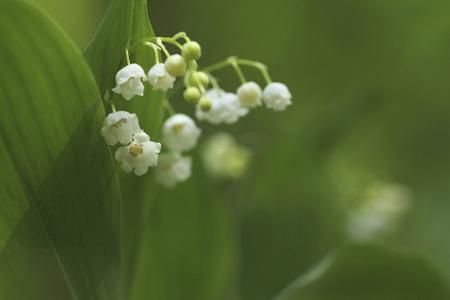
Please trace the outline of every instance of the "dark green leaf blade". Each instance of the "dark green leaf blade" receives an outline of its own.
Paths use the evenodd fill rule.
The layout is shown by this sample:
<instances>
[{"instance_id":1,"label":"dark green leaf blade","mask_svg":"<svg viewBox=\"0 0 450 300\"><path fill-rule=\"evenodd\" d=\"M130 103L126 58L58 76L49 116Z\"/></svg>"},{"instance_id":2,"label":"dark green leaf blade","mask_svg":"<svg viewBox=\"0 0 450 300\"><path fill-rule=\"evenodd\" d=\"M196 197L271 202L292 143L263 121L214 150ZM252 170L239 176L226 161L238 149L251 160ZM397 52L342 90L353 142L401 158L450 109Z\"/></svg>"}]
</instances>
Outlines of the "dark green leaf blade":
<instances>
[{"instance_id":1,"label":"dark green leaf blade","mask_svg":"<svg viewBox=\"0 0 450 300\"><path fill-rule=\"evenodd\" d=\"M0 48L1 87L0 92L0 153L3 164L0 174L0 207L0 298L11 300L34 299L38 300L65 299L119 299L118 280L119 250L119 208L120 193L110 153L99 135L104 113L99 93L92 75L82 56L69 39L45 16L34 7L22 1L2 1L0 5L0 37L3 42Z\"/></svg>"}]
</instances>

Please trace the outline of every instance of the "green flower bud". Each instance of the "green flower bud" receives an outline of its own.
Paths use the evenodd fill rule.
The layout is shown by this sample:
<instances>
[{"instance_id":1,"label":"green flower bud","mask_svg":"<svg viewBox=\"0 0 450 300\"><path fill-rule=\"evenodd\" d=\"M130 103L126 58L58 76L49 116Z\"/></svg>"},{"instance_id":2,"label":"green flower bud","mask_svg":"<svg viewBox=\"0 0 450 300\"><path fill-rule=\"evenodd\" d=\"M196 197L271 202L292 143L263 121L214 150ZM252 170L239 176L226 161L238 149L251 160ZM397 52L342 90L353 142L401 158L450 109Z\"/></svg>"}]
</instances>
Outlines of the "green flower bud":
<instances>
[{"instance_id":1,"label":"green flower bud","mask_svg":"<svg viewBox=\"0 0 450 300\"><path fill-rule=\"evenodd\" d=\"M200 44L194 41L189 41L184 44L182 48L182 54L185 59L189 61L190 60L198 60L201 56L201 48Z\"/></svg>"},{"instance_id":2,"label":"green flower bud","mask_svg":"<svg viewBox=\"0 0 450 300\"><path fill-rule=\"evenodd\" d=\"M183 94L185 100L189 103L196 104L199 100L201 96L201 93L199 89L195 87L190 87L186 89Z\"/></svg>"},{"instance_id":3,"label":"green flower bud","mask_svg":"<svg viewBox=\"0 0 450 300\"><path fill-rule=\"evenodd\" d=\"M208 97L204 96L202 96L199 101L199 105L201 110L205 112L211 110L212 106L212 102Z\"/></svg>"},{"instance_id":4,"label":"green flower bud","mask_svg":"<svg viewBox=\"0 0 450 300\"><path fill-rule=\"evenodd\" d=\"M209 84L210 80L208 75L204 72L199 71L201 72L196 72L192 73L189 77L189 84L197 86L196 85L200 84L205 87L207 87Z\"/></svg>"},{"instance_id":5,"label":"green flower bud","mask_svg":"<svg viewBox=\"0 0 450 300\"><path fill-rule=\"evenodd\" d=\"M165 66L166 70L171 76L176 77L183 76L185 73L187 68L186 63L184 59L181 55L177 54L175 54L168 57L165 62Z\"/></svg>"}]
</instances>

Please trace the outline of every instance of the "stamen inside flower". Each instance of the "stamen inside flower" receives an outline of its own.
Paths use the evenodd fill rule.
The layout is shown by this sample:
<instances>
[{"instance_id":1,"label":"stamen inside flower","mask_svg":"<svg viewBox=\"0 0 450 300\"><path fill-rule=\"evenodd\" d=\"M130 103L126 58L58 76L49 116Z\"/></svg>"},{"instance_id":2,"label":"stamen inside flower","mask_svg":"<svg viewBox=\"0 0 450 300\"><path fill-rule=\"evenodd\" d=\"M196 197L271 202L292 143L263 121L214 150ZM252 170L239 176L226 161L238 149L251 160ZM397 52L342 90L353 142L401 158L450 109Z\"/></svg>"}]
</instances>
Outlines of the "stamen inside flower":
<instances>
[{"instance_id":1,"label":"stamen inside flower","mask_svg":"<svg viewBox=\"0 0 450 300\"><path fill-rule=\"evenodd\" d=\"M143 146L140 144L134 144L129 147L129 153L134 157L136 157L143 154Z\"/></svg>"},{"instance_id":2,"label":"stamen inside flower","mask_svg":"<svg viewBox=\"0 0 450 300\"><path fill-rule=\"evenodd\" d=\"M110 126L112 126L116 128L120 128L123 124L127 123L127 119L125 118L123 118L119 120L115 123Z\"/></svg>"},{"instance_id":3,"label":"stamen inside flower","mask_svg":"<svg viewBox=\"0 0 450 300\"><path fill-rule=\"evenodd\" d=\"M176 123L178 124L174 124L172 127L172 131L176 134L179 134L182 130L184 128L184 124L180 123Z\"/></svg>"}]
</instances>

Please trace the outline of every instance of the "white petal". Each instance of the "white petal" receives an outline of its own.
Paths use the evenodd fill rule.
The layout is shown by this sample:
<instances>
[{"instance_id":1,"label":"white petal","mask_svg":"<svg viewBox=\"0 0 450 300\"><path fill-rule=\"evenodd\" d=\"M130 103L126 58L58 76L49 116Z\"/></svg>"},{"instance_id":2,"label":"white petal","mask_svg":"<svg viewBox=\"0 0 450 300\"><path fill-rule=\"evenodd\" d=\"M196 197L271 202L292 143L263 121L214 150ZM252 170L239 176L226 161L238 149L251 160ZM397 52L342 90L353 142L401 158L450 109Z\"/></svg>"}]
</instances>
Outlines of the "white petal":
<instances>
[{"instance_id":1,"label":"white petal","mask_svg":"<svg viewBox=\"0 0 450 300\"><path fill-rule=\"evenodd\" d=\"M137 166L134 170L134 172L137 176L141 176L145 174L146 172L147 174L148 167L143 165L139 165L141 166Z\"/></svg>"},{"instance_id":2,"label":"white petal","mask_svg":"<svg viewBox=\"0 0 450 300\"><path fill-rule=\"evenodd\" d=\"M124 161L125 162L121 162L120 165L121 169L126 173L130 173L133 169L133 168L128 162Z\"/></svg>"},{"instance_id":3,"label":"white petal","mask_svg":"<svg viewBox=\"0 0 450 300\"><path fill-rule=\"evenodd\" d=\"M170 88L173 88L174 83L176 79L176 78L171 76L167 71L165 68L164 64L160 63L161 64L155 64L149 71L147 77L148 82L152 85L155 90L161 90L166 91Z\"/></svg>"},{"instance_id":4,"label":"white petal","mask_svg":"<svg viewBox=\"0 0 450 300\"><path fill-rule=\"evenodd\" d=\"M168 187L173 187L179 182L187 180L191 175L192 161L190 157L184 157L179 154L175 153L166 153L161 155L160 161L156 170L156 181Z\"/></svg>"},{"instance_id":5,"label":"white petal","mask_svg":"<svg viewBox=\"0 0 450 300\"><path fill-rule=\"evenodd\" d=\"M285 84L277 82L275 82L267 85L264 90L263 95L263 100L266 106L267 107L276 111L282 111L288 106L292 104L291 100L292 96L289 90Z\"/></svg>"},{"instance_id":6,"label":"white petal","mask_svg":"<svg viewBox=\"0 0 450 300\"><path fill-rule=\"evenodd\" d=\"M145 73L143 69L137 64L129 64L117 72L116 77L116 81L117 85L120 85L128 81L131 77L135 77L141 79L141 78L145 78Z\"/></svg>"},{"instance_id":7,"label":"white petal","mask_svg":"<svg viewBox=\"0 0 450 300\"><path fill-rule=\"evenodd\" d=\"M190 150L196 145L199 137L201 133L201 131L196 125L194 121L189 116L182 114L176 114L171 117L164 122L163 127L163 140L168 149L175 152L182 152Z\"/></svg>"},{"instance_id":8,"label":"white petal","mask_svg":"<svg viewBox=\"0 0 450 300\"><path fill-rule=\"evenodd\" d=\"M105 140L108 145L113 146L117 144L117 141L114 135L111 131L109 127L103 127L101 130L101 134L102 136Z\"/></svg>"},{"instance_id":9,"label":"white petal","mask_svg":"<svg viewBox=\"0 0 450 300\"><path fill-rule=\"evenodd\" d=\"M112 89L112 91L118 94L121 94L121 89L119 85L117 86L116 87Z\"/></svg>"},{"instance_id":10,"label":"white petal","mask_svg":"<svg viewBox=\"0 0 450 300\"><path fill-rule=\"evenodd\" d=\"M104 120L102 129L101 133L105 140L109 145L114 145L119 142L122 144L126 145L130 143L132 139L134 133L140 131L137 117L135 114L131 114L125 111L118 111L109 114Z\"/></svg>"}]
</instances>

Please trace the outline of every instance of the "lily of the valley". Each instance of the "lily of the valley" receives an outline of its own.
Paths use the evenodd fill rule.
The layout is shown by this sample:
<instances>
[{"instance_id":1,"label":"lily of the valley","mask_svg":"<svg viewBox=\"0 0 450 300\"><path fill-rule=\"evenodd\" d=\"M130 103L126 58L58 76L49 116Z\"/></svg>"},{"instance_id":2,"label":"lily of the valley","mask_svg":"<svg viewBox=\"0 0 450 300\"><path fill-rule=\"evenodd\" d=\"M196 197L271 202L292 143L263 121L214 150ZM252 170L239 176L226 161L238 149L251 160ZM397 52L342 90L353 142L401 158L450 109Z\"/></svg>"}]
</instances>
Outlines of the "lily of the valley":
<instances>
[{"instance_id":1,"label":"lily of the valley","mask_svg":"<svg viewBox=\"0 0 450 300\"><path fill-rule=\"evenodd\" d=\"M199 137L201 133L201 131L197 126L192 118L184 114L175 114L166 120L163 126L162 132L164 145L171 151L176 152L182 152L191 150L197 143Z\"/></svg>"},{"instance_id":2,"label":"lily of the valley","mask_svg":"<svg viewBox=\"0 0 450 300\"><path fill-rule=\"evenodd\" d=\"M130 100L136 95L143 96L144 90L144 86L142 82L146 77L144 70L137 64L129 64L117 72L116 77L116 82L117 86L111 90L112 91L123 96L126 100Z\"/></svg>"},{"instance_id":3,"label":"lily of the valley","mask_svg":"<svg viewBox=\"0 0 450 300\"><path fill-rule=\"evenodd\" d=\"M285 84L277 82L269 83L265 88L263 92L263 99L264 103L267 107L276 111L282 111L288 106L292 104L291 100L292 96L288 88Z\"/></svg>"},{"instance_id":4,"label":"lily of the valley","mask_svg":"<svg viewBox=\"0 0 450 300\"><path fill-rule=\"evenodd\" d=\"M155 90L159 90L166 91L169 89L173 88L174 83L176 79L176 78L170 75L167 71L164 64L162 63L158 63L153 66L149 71L147 75L147 79L150 84Z\"/></svg>"},{"instance_id":5,"label":"lily of the valley","mask_svg":"<svg viewBox=\"0 0 450 300\"><path fill-rule=\"evenodd\" d=\"M149 136L145 132L141 131L141 132L135 134L132 142L130 145L121 147L117 150L115 154L115 158L124 172L129 173L134 170L134 172L137 176L141 176L145 174L149 167L153 167L157 165L158 161L158 155L161 149L161 144L151 141Z\"/></svg>"},{"instance_id":6,"label":"lily of the valley","mask_svg":"<svg viewBox=\"0 0 450 300\"><path fill-rule=\"evenodd\" d=\"M168 187L174 187L178 183L185 181L191 176L192 161L190 157L186 157L181 155L177 153L165 153L160 155L158 165L156 169L156 181Z\"/></svg>"},{"instance_id":7,"label":"lily of the valley","mask_svg":"<svg viewBox=\"0 0 450 300\"><path fill-rule=\"evenodd\" d=\"M109 114L104 120L102 130L101 128L101 133L107 144L112 146L118 143L125 145L129 144L132 140L134 134L141 131L138 119L136 114L131 114L125 111L118 111Z\"/></svg>"},{"instance_id":8,"label":"lily of the valley","mask_svg":"<svg viewBox=\"0 0 450 300\"><path fill-rule=\"evenodd\" d=\"M222 124L220 123L230 124L235 123L240 117L244 116L248 113L248 109L241 106L237 95L232 93L227 93L220 89L211 89L206 92L205 96L211 101L211 108L207 111L201 109L200 105L197 106L196 113L196 117L198 120L205 121L209 122L213 124Z\"/></svg>"}]
</instances>

